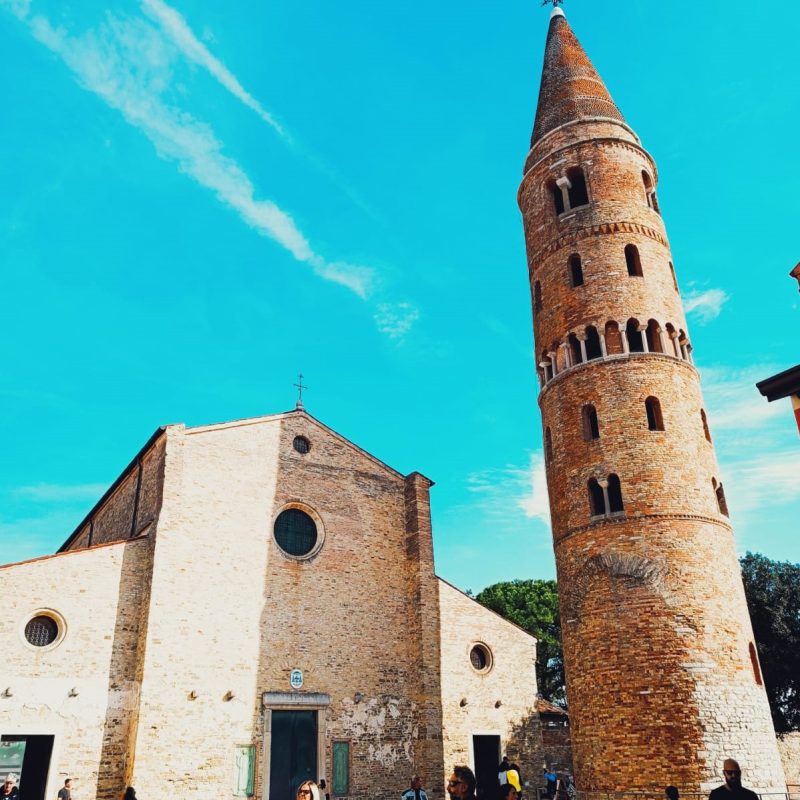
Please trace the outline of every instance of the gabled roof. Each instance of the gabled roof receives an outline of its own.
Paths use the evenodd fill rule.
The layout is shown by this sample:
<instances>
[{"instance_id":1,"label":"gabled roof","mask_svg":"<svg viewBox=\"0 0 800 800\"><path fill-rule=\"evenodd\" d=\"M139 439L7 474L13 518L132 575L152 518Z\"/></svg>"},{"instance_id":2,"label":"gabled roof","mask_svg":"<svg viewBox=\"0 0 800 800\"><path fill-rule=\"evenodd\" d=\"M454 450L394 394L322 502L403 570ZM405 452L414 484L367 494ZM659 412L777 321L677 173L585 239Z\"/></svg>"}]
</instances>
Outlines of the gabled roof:
<instances>
[{"instance_id":1,"label":"gabled roof","mask_svg":"<svg viewBox=\"0 0 800 800\"><path fill-rule=\"evenodd\" d=\"M568 712L565 708L558 706L540 697L536 701L536 709L539 713L559 715L560 716L568 716Z\"/></svg>"},{"instance_id":2,"label":"gabled roof","mask_svg":"<svg viewBox=\"0 0 800 800\"><path fill-rule=\"evenodd\" d=\"M547 37L537 110L531 141L531 147L547 133L567 123L590 118L609 118L625 123L624 118L612 99L602 80L574 34L562 10L557 7L552 13Z\"/></svg>"}]
</instances>

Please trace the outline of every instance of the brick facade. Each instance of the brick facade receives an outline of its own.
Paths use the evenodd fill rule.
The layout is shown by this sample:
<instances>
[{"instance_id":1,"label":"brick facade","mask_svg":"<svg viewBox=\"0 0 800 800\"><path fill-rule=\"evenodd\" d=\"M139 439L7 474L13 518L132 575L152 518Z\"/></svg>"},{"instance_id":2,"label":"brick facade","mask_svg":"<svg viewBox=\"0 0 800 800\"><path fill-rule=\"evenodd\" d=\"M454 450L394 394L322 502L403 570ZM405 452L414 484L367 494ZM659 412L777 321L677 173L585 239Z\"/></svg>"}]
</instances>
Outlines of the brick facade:
<instances>
[{"instance_id":1,"label":"brick facade","mask_svg":"<svg viewBox=\"0 0 800 800\"><path fill-rule=\"evenodd\" d=\"M765 692L750 653L753 640L730 523L716 492L720 479L665 229L656 201L657 167L615 106L609 113L610 96L571 31L561 10L551 16L536 126L518 198L524 222L534 310L534 329L552 523L558 576L572 740L579 790L659 791L673 783L683 791L702 791L718 783L722 759L736 756L754 788L782 791L785 785ZM658 416L647 417L648 397L659 400ZM618 476L622 503L615 495L613 475ZM572 257L580 257L580 272L572 270Z\"/></svg>"},{"instance_id":2,"label":"brick facade","mask_svg":"<svg viewBox=\"0 0 800 800\"><path fill-rule=\"evenodd\" d=\"M431 800L443 800L445 771L456 761L472 763L472 734L497 731L501 746L533 766L539 759L537 720L530 713L535 701L535 639L438 579L434 572L428 479L416 472L404 477L301 411L276 416L189 429L177 424L158 431L56 556L0 568L0 649L4 653L3 678L12 695L0 698L0 733L54 735L48 797L69 774L82 795L112 800L129 782L150 797L231 797L235 748L253 746L257 755L255 794L268 799L272 713L296 703L318 712L318 777L331 778L333 741L350 742L350 798L397 797L415 771L423 775ZM323 545L307 560L284 555L271 533L276 515L294 504L314 514ZM36 608L52 609L64 619L66 634L56 647L40 652L25 642L20 629ZM494 666L481 676L470 665L470 642L480 640L493 650ZM290 670L304 671L302 690L290 688ZM297 435L311 443L307 454L292 447Z\"/></svg>"}]
</instances>

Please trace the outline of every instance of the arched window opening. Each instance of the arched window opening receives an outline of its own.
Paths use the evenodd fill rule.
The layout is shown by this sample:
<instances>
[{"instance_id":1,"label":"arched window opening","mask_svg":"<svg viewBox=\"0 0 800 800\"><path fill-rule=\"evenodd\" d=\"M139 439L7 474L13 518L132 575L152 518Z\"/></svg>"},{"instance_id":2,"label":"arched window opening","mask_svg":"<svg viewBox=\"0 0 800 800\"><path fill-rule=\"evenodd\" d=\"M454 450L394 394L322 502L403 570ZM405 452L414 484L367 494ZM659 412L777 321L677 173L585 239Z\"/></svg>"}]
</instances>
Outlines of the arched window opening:
<instances>
[{"instance_id":1,"label":"arched window opening","mask_svg":"<svg viewBox=\"0 0 800 800\"><path fill-rule=\"evenodd\" d=\"M642 173L642 177L648 206L657 212L659 212L659 208L654 186L649 174L643 170Z\"/></svg>"},{"instance_id":2,"label":"arched window opening","mask_svg":"<svg viewBox=\"0 0 800 800\"><path fill-rule=\"evenodd\" d=\"M564 196L560 187L555 180L551 180L548 184L548 190L552 196L554 203L555 211L558 216L565 212Z\"/></svg>"},{"instance_id":3,"label":"arched window opening","mask_svg":"<svg viewBox=\"0 0 800 800\"><path fill-rule=\"evenodd\" d=\"M583 275L581 257L577 254L572 254L569 259L569 272L571 287L577 287L583 285L584 280Z\"/></svg>"},{"instance_id":4,"label":"arched window opening","mask_svg":"<svg viewBox=\"0 0 800 800\"><path fill-rule=\"evenodd\" d=\"M613 473L608 476L608 487L609 509L609 513L619 513L624 511L624 508L619 477Z\"/></svg>"},{"instance_id":5,"label":"arched window opening","mask_svg":"<svg viewBox=\"0 0 800 800\"><path fill-rule=\"evenodd\" d=\"M669 348L669 355L673 355L680 358L680 350L677 338L676 330L672 323L667 323L665 327L666 329Z\"/></svg>"},{"instance_id":6,"label":"arched window opening","mask_svg":"<svg viewBox=\"0 0 800 800\"><path fill-rule=\"evenodd\" d=\"M716 499L717 497L717 502L720 513L729 518L729 513L722 483L720 483L715 489Z\"/></svg>"},{"instance_id":7,"label":"arched window opening","mask_svg":"<svg viewBox=\"0 0 800 800\"><path fill-rule=\"evenodd\" d=\"M748 648L755 681L757 685L761 686L763 683L757 652L753 642L750 642Z\"/></svg>"},{"instance_id":8,"label":"arched window opening","mask_svg":"<svg viewBox=\"0 0 800 800\"><path fill-rule=\"evenodd\" d=\"M708 442L712 441L708 424L706 412L702 408L700 412L705 437Z\"/></svg>"},{"instance_id":9,"label":"arched window opening","mask_svg":"<svg viewBox=\"0 0 800 800\"><path fill-rule=\"evenodd\" d=\"M595 407L591 404L583 405L582 412L582 423L584 440L589 441L599 439L600 435L599 430L598 417Z\"/></svg>"},{"instance_id":10,"label":"arched window opening","mask_svg":"<svg viewBox=\"0 0 800 800\"><path fill-rule=\"evenodd\" d=\"M590 509L590 513L592 517L605 516L606 512L605 501L605 497L603 491L595 477L588 480L588 489Z\"/></svg>"},{"instance_id":11,"label":"arched window opening","mask_svg":"<svg viewBox=\"0 0 800 800\"><path fill-rule=\"evenodd\" d=\"M601 358L602 354L599 335L597 329L593 326L589 326L585 329L586 335L586 344L587 360Z\"/></svg>"},{"instance_id":12,"label":"arched window opening","mask_svg":"<svg viewBox=\"0 0 800 800\"><path fill-rule=\"evenodd\" d=\"M545 461L547 465L551 464L553 457L553 449L551 429L548 426L545 431Z\"/></svg>"},{"instance_id":13,"label":"arched window opening","mask_svg":"<svg viewBox=\"0 0 800 800\"><path fill-rule=\"evenodd\" d=\"M642 333L639 329L639 323L637 319L632 318L628 320L626 327L626 334L628 341L630 352L635 353L644 352L644 345L642 337Z\"/></svg>"},{"instance_id":14,"label":"arched window opening","mask_svg":"<svg viewBox=\"0 0 800 800\"><path fill-rule=\"evenodd\" d=\"M648 429L652 431L664 431L664 426L660 402L655 396L646 397L645 403L648 426Z\"/></svg>"},{"instance_id":15,"label":"arched window opening","mask_svg":"<svg viewBox=\"0 0 800 800\"><path fill-rule=\"evenodd\" d=\"M661 337L660 327L657 321L653 319L649 319L647 327L646 334L649 352L663 353L663 347Z\"/></svg>"},{"instance_id":16,"label":"arched window opening","mask_svg":"<svg viewBox=\"0 0 800 800\"><path fill-rule=\"evenodd\" d=\"M643 277L643 275L638 248L632 244L627 244L624 250L628 274L631 276Z\"/></svg>"},{"instance_id":17,"label":"arched window opening","mask_svg":"<svg viewBox=\"0 0 800 800\"><path fill-rule=\"evenodd\" d=\"M681 359L688 360L688 353L687 349L688 343L688 339L684 330L680 328L677 339Z\"/></svg>"},{"instance_id":18,"label":"arched window opening","mask_svg":"<svg viewBox=\"0 0 800 800\"><path fill-rule=\"evenodd\" d=\"M669 262L669 265L672 279L674 288L676 292L679 291L674 266L672 262Z\"/></svg>"},{"instance_id":19,"label":"arched window opening","mask_svg":"<svg viewBox=\"0 0 800 800\"><path fill-rule=\"evenodd\" d=\"M574 333L568 335L568 341L571 351L573 364L578 364L583 362L583 356L580 344L580 341Z\"/></svg>"},{"instance_id":20,"label":"arched window opening","mask_svg":"<svg viewBox=\"0 0 800 800\"><path fill-rule=\"evenodd\" d=\"M622 338L617 321L608 321L605 327L605 335L607 352L609 355L614 354L619 354L623 353Z\"/></svg>"},{"instance_id":21,"label":"arched window opening","mask_svg":"<svg viewBox=\"0 0 800 800\"><path fill-rule=\"evenodd\" d=\"M537 312L541 311L543 307L542 302L542 295L541 284L539 280L534 283L534 310Z\"/></svg>"},{"instance_id":22,"label":"arched window opening","mask_svg":"<svg viewBox=\"0 0 800 800\"><path fill-rule=\"evenodd\" d=\"M569 181L568 195L569 205L572 209L589 204L587 186L583 170L579 167L572 167L567 172L567 177Z\"/></svg>"}]
</instances>

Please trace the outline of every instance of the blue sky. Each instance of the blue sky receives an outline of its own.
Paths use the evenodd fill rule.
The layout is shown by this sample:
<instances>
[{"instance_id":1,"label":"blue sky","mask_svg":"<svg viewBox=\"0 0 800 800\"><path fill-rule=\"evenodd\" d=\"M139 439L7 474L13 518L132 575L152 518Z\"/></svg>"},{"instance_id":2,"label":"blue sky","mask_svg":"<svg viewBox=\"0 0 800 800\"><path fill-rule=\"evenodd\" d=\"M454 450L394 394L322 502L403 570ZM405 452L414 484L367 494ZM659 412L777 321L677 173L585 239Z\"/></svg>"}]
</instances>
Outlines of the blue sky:
<instances>
[{"instance_id":1,"label":"blue sky","mask_svg":"<svg viewBox=\"0 0 800 800\"><path fill-rule=\"evenodd\" d=\"M465 589L512 577L553 577L524 245L515 197L533 121L548 14L535 0L494 5L467 0L406 4L272 0L267 2L0 0L2 124L0 128L0 257L4 278L0 387L4 448L0 472L0 563L53 552L160 423L199 424L290 409L298 370L306 376L308 411L397 469L431 476L438 573ZM800 450L788 402L766 404L754 382L797 363L798 292L786 274L798 260L796 187L800 6L792 2L606 3L570 0L565 12L617 103L660 167L659 189L739 548L800 562Z\"/></svg>"}]
</instances>

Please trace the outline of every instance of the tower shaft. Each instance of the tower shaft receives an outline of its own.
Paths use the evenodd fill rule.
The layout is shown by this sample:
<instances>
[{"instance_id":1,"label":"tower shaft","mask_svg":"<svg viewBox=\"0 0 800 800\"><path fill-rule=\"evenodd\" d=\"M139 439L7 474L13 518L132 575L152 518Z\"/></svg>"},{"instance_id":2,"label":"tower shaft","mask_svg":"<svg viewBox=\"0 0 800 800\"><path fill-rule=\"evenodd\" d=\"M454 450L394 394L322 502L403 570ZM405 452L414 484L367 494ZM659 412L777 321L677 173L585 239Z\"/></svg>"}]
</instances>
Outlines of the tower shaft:
<instances>
[{"instance_id":1,"label":"tower shaft","mask_svg":"<svg viewBox=\"0 0 800 800\"><path fill-rule=\"evenodd\" d=\"M750 784L762 790L784 791L785 783L752 634L731 527L666 232L658 207L656 165L623 118L559 9L551 17L534 133L518 197L524 223L531 286L545 456L559 588L564 651L577 785L583 791L658 791L673 783L685 791L703 791L719 783L723 758L738 758Z\"/></svg>"}]
</instances>

